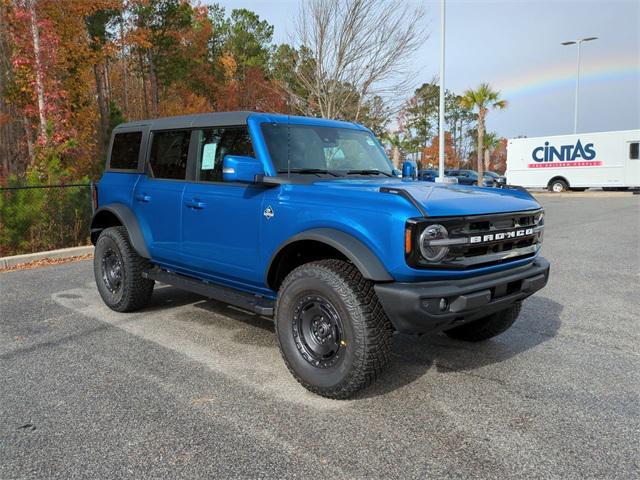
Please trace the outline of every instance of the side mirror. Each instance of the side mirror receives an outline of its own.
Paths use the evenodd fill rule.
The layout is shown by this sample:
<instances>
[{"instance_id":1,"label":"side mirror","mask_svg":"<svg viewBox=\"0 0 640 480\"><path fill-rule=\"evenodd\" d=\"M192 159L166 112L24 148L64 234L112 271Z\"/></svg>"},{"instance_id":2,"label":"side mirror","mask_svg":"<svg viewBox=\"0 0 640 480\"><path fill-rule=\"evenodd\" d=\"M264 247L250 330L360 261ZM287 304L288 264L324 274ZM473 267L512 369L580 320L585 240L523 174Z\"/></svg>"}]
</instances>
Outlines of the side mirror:
<instances>
[{"instance_id":1,"label":"side mirror","mask_svg":"<svg viewBox=\"0 0 640 480\"><path fill-rule=\"evenodd\" d=\"M402 169L402 177L405 178L410 178L415 179L417 174L417 167L416 162L407 160L408 161L403 162Z\"/></svg>"},{"instance_id":2,"label":"side mirror","mask_svg":"<svg viewBox=\"0 0 640 480\"><path fill-rule=\"evenodd\" d=\"M261 162L255 158L247 156L231 155L226 155L223 160L223 181L228 182L248 182L252 183L256 181L256 176L265 174L263 166Z\"/></svg>"}]
</instances>

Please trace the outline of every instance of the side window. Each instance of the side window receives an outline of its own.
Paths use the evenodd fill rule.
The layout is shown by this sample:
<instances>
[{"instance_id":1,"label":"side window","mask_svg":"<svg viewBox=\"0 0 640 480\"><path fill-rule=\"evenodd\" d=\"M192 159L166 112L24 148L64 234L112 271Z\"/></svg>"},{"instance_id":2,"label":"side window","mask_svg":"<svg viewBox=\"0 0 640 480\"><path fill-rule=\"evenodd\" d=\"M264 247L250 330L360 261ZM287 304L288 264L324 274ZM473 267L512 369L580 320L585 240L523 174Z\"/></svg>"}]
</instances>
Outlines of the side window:
<instances>
[{"instance_id":1,"label":"side window","mask_svg":"<svg viewBox=\"0 0 640 480\"><path fill-rule=\"evenodd\" d=\"M629 158L632 159L636 160L640 158L640 142L631 142L629 146Z\"/></svg>"},{"instance_id":2,"label":"side window","mask_svg":"<svg viewBox=\"0 0 640 480\"><path fill-rule=\"evenodd\" d=\"M223 180L222 175L223 160L225 155L232 155L255 156L247 127L223 127L199 130L200 139L197 152L196 181L206 181L219 182Z\"/></svg>"},{"instance_id":3,"label":"side window","mask_svg":"<svg viewBox=\"0 0 640 480\"><path fill-rule=\"evenodd\" d=\"M138 160L142 136L142 132L128 132L124 133L119 133L115 134L111 152L109 168L114 169L118 169L137 170L138 166Z\"/></svg>"},{"instance_id":4,"label":"side window","mask_svg":"<svg viewBox=\"0 0 640 480\"><path fill-rule=\"evenodd\" d=\"M150 167L154 178L167 179L185 179L191 131L187 130L177 130L175 131L169 131L153 132L152 142L149 160Z\"/></svg>"},{"instance_id":5,"label":"side window","mask_svg":"<svg viewBox=\"0 0 640 480\"><path fill-rule=\"evenodd\" d=\"M222 165L219 159L218 152L221 141L222 134L222 130L218 128L195 131L194 134L199 134L199 140L197 154L196 181L222 181Z\"/></svg>"}]
</instances>

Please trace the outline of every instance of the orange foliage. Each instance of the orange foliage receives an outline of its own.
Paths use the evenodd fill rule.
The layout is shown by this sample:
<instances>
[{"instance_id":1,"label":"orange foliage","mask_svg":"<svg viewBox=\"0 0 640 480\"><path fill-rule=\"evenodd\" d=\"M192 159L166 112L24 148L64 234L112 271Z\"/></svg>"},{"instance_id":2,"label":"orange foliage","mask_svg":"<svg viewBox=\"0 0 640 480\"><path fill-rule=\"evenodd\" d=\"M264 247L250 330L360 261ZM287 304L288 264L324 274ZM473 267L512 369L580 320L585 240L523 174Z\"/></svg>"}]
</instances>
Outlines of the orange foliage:
<instances>
[{"instance_id":1,"label":"orange foliage","mask_svg":"<svg viewBox=\"0 0 640 480\"><path fill-rule=\"evenodd\" d=\"M223 111L238 110L246 110L280 112L287 112L286 98L285 94L276 83L266 78L261 69L255 68L249 68L243 81L232 80L222 87L218 96L216 105L218 109Z\"/></svg>"},{"instance_id":2,"label":"orange foliage","mask_svg":"<svg viewBox=\"0 0 640 480\"><path fill-rule=\"evenodd\" d=\"M32 0L36 6L41 45L47 120L53 124L54 143L61 144L69 140L70 149L65 151L61 162L77 176L98 173L104 163L104 146L99 139L109 137L105 121L136 120L152 115L150 105L157 97L157 115L168 116L213 111L243 110L288 112L288 96L280 84L270 77L267 63L260 67L243 64L224 43L212 56L211 42L225 33L214 32L215 24L206 8L194 0L180 0L183 21L168 22L168 29L164 30L147 21L137 21L136 14L143 9L150 18L159 14L151 0ZM26 0L0 0L10 6L11 63L13 83L9 100L15 105L28 128L27 134L13 141L34 144L39 123L37 98L34 89L34 53ZM110 11L110 23L105 38L91 38L87 24L95 15ZM0 127L8 119L0 117Z\"/></svg>"},{"instance_id":3,"label":"orange foliage","mask_svg":"<svg viewBox=\"0 0 640 480\"><path fill-rule=\"evenodd\" d=\"M160 103L159 110L160 116L167 116L184 115L209 112L212 111L212 106L207 99L197 94L182 87L174 87L169 90L164 100Z\"/></svg>"},{"instance_id":4,"label":"orange foliage","mask_svg":"<svg viewBox=\"0 0 640 480\"><path fill-rule=\"evenodd\" d=\"M435 136L432 141L431 145L422 149L422 168L438 168L439 156L439 136ZM459 164L459 160L457 157L455 149L453 146L450 132L445 132L445 168L458 168Z\"/></svg>"},{"instance_id":5,"label":"orange foliage","mask_svg":"<svg viewBox=\"0 0 640 480\"><path fill-rule=\"evenodd\" d=\"M502 174L506 171L507 151L507 147L508 141L506 138L502 138L497 148L491 152L490 157L489 170Z\"/></svg>"}]
</instances>

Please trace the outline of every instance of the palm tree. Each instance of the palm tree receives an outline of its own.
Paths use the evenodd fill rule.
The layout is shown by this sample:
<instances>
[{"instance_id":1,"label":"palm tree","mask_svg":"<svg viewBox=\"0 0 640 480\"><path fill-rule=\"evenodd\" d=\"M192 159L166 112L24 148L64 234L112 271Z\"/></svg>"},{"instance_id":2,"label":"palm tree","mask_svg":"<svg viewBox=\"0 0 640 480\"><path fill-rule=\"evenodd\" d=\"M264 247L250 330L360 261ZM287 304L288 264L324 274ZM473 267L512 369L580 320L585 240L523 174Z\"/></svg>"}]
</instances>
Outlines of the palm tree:
<instances>
[{"instance_id":1,"label":"palm tree","mask_svg":"<svg viewBox=\"0 0 640 480\"><path fill-rule=\"evenodd\" d=\"M500 144L501 138L494 132L485 133L483 140L484 148L484 168L489 170L490 166L490 155L497 149Z\"/></svg>"},{"instance_id":2,"label":"palm tree","mask_svg":"<svg viewBox=\"0 0 640 480\"><path fill-rule=\"evenodd\" d=\"M400 169L401 159L401 152L405 149L406 145L406 138L402 133L399 132L389 133L383 139L391 146L392 152L392 161L394 168Z\"/></svg>"},{"instance_id":3,"label":"palm tree","mask_svg":"<svg viewBox=\"0 0 640 480\"><path fill-rule=\"evenodd\" d=\"M506 100L500 99L500 92L493 90L488 83L482 83L476 90L470 89L465 91L460 101L461 105L465 108L478 110L477 133L478 149L477 166L478 178L482 180L484 171L483 158L484 139L485 127L485 120L489 109L501 109L506 108L507 104Z\"/></svg>"}]
</instances>

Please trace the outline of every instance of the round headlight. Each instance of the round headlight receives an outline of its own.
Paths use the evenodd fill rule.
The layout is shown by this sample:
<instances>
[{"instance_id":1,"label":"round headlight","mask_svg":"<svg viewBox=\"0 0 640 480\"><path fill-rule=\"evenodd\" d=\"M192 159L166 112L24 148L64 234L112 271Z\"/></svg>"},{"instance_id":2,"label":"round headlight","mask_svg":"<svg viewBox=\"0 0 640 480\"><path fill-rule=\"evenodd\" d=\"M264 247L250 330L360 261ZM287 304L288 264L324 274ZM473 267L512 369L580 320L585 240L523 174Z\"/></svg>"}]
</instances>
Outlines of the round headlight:
<instances>
[{"instance_id":1,"label":"round headlight","mask_svg":"<svg viewBox=\"0 0 640 480\"><path fill-rule=\"evenodd\" d=\"M444 240L448 239L448 231L443 225L437 224L427 226L421 234L419 244L421 253L425 260L432 262L437 262L443 259L447 254L449 250L449 247L445 245L437 245L437 240Z\"/></svg>"}]
</instances>

